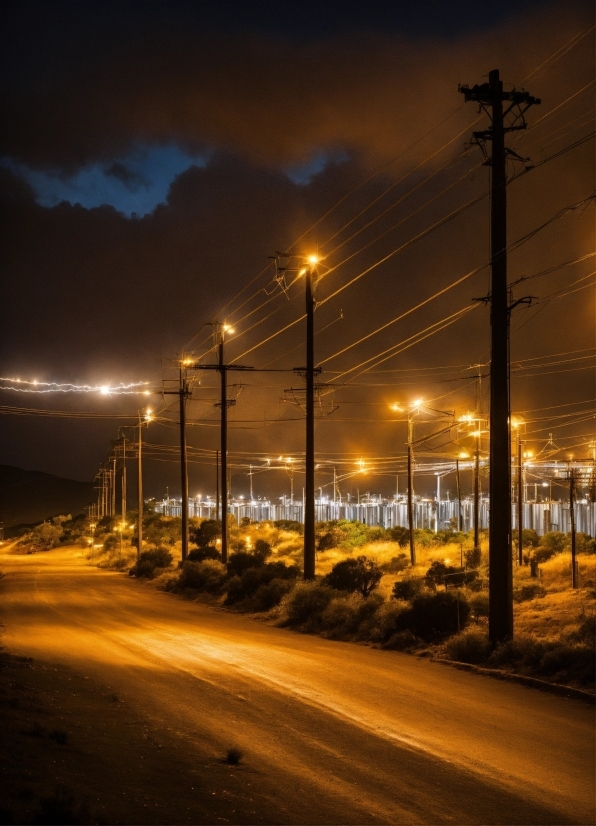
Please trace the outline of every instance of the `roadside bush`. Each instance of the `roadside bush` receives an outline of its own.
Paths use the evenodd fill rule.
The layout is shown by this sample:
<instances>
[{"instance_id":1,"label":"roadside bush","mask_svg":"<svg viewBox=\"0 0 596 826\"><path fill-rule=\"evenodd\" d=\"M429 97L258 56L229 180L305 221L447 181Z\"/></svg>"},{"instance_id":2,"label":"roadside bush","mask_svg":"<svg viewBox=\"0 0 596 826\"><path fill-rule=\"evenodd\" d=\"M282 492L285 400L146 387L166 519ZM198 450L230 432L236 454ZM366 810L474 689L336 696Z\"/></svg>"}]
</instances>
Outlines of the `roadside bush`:
<instances>
[{"instance_id":1,"label":"roadside bush","mask_svg":"<svg viewBox=\"0 0 596 826\"><path fill-rule=\"evenodd\" d=\"M189 532L189 539L200 548L206 548L215 544L215 540L221 536L221 522L217 520L206 519L201 522L199 526Z\"/></svg>"},{"instance_id":2,"label":"roadside bush","mask_svg":"<svg viewBox=\"0 0 596 826\"><path fill-rule=\"evenodd\" d=\"M280 604L285 595L292 589L294 581L289 579L274 578L269 582L259 586L252 596L245 598L242 604L243 608L250 612L261 612L268 611Z\"/></svg>"},{"instance_id":3,"label":"roadside bush","mask_svg":"<svg viewBox=\"0 0 596 826\"><path fill-rule=\"evenodd\" d=\"M489 598L488 593L484 591L480 591L471 595L468 599L473 619L477 624L480 619L488 617L489 609Z\"/></svg>"},{"instance_id":4,"label":"roadside bush","mask_svg":"<svg viewBox=\"0 0 596 826\"><path fill-rule=\"evenodd\" d=\"M200 562L208 560L214 560L221 561L221 553L213 546L207 545L191 550L187 556L187 561Z\"/></svg>"},{"instance_id":5,"label":"roadside bush","mask_svg":"<svg viewBox=\"0 0 596 826\"><path fill-rule=\"evenodd\" d=\"M406 629L395 633L384 643L383 648L385 649L401 651L410 651L414 650L420 646L422 642L410 629Z\"/></svg>"},{"instance_id":6,"label":"roadside bush","mask_svg":"<svg viewBox=\"0 0 596 826\"><path fill-rule=\"evenodd\" d=\"M259 560L261 564L272 555L272 549L270 543L263 539L259 537L255 542L253 554Z\"/></svg>"},{"instance_id":7,"label":"roadside bush","mask_svg":"<svg viewBox=\"0 0 596 826\"><path fill-rule=\"evenodd\" d=\"M129 571L129 575L141 578L153 578L157 569L168 568L171 564L173 559L172 555L167 548L163 547L156 548L158 549L145 551L140 554L139 558Z\"/></svg>"},{"instance_id":8,"label":"roadside bush","mask_svg":"<svg viewBox=\"0 0 596 826\"><path fill-rule=\"evenodd\" d=\"M538 547L532 551L531 556L537 563L542 563L547 561L557 554L558 552L551 547Z\"/></svg>"},{"instance_id":9,"label":"roadside bush","mask_svg":"<svg viewBox=\"0 0 596 826\"><path fill-rule=\"evenodd\" d=\"M531 547L532 548L538 547L540 544L540 538L538 534L535 530L531 529L522 529L522 547L525 548Z\"/></svg>"},{"instance_id":10,"label":"roadside bush","mask_svg":"<svg viewBox=\"0 0 596 826\"><path fill-rule=\"evenodd\" d=\"M284 624L289 626L302 627L306 630L315 631L320 627L320 615L337 593L328 586L314 582L301 582L289 593L285 603L286 616Z\"/></svg>"},{"instance_id":11,"label":"roadside bush","mask_svg":"<svg viewBox=\"0 0 596 826\"><path fill-rule=\"evenodd\" d=\"M272 523L276 528L287 531L293 531L300 534L304 534L304 525L300 522L292 520L277 520Z\"/></svg>"},{"instance_id":12,"label":"roadside bush","mask_svg":"<svg viewBox=\"0 0 596 826\"><path fill-rule=\"evenodd\" d=\"M396 599L410 601L418 594L421 592L424 586L424 579L417 577L408 577L395 581L392 591L392 597Z\"/></svg>"},{"instance_id":13,"label":"roadside bush","mask_svg":"<svg viewBox=\"0 0 596 826\"><path fill-rule=\"evenodd\" d=\"M444 645L444 652L447 658L455 661L473 664L477 664L485 662L490 654L490 646L486 632L481 631L478 629L470 629L454 636L448 639Z\"/></svg>"},{"instance_id":14,"label":"roadside bush","mask_svg":"<svg viewBox=\"0 0 596 826\"><path fill-rule=\"evenodd\" d=\"M359 626L358 609L359 598L355 595L348 596L335 596L321 613L321 629L324 635L332 639L344 639L353 636Z\"/></svg>"},{"instance_id":15,"label":"roadside bush","mask_svg":"<svg viewBox=\"0 0 596 826\"><path fill-rule=\"evenodd\" d=\"M409 532L408 528L401 526L395 526L389 530L389 536L391 540L398 543L400 547L404 547L408 546L409 542Z\"/></svg>"},{"instance_id":16,"label":"roadside bush","mask_svg":"<svg viewBox=\"0 0 596 826\"><path fill-rule=\"evenodd\" d=\"M431 565L427 571L425 577L427 584L432 587L438 584L446 586L459 586L472 581L477 577L477 571L467 571L461 568L446 565L443 561L435 560Z\"/></svg>"},{"instance_id":17,"label":"roadside bush","mask_svg":"<svg viewBox=\"0 0 596 826\"><path fill-rule=\"evenodd\" d=\"M476 569L480 567L482 560L482 553L480 547L476 547L465 551L464 556L466 567L472 569Z\"/></svg>"},{"instance_id":18,"label":"roadside bush","mask_svg":"<svg viewBox=\"0 0 596 826\"><path fill-rule=\"evenodd\" d=\"M234 576L228 581L225 605L232 605L242 602L252 597L261 587L269 585L274 579L291 581L296 579L299 574L299 568L295 566L286 566L282 561L256 566L244 570L243 574ZM273 599L275 594L280 593L279 601L271 603L270 608L279 602L284 594L281 586L276 586L261 593L261 605L269 599ZM247 603L247 609L252 610L251 603Z\"/></svg>"},{"instance_id":19,"label":"roadside bush","mask_svg":"<svg viewBox=\"0 0 596 826\"><path fill-rule=\"evenodd\" d=\"M462 595L457 596L453 591L434 593L421 593L414 597L411 606L397 617L397 631L410 630L416 636L427 642L432 642L440 640L457 632L465 627L469 619L470 607L467 601Z\"/></svg>"},{"instance_id":20,"label":"roadside bush","mask_svg":"<svg viewBox=\"0 0 596 826\"><path fill-rule=\"evenodd\" d=\"M112 533L108 533L105 537L103 543L104 550L107 551L113 550L119 547L120 539L118 534Z\"/></svg>"},{"instance_id":21,"label":"roadside bush","mask_svg":"<svg viewBox=\"0 0 596 826\"><path fill-rule=\"evenodd\" d=\"M242 577L243 574L251 568L260 567L263 563L262 559L250 551L242 550L229 555L227 566L228 574L232 576Z\"/></svg>"},{"instance_id":22,"label":"roadside bush","mask_svg":"<svg viewBox=\"0 0 596 826\"><path fill-rule=\"evenodd\" d=\"M572 640L585 644L594 650L596 647L596 618L593 612L586 614L582 612L579 618L579 625L577 630L571 636Z\"/></svg>"},{"instance_id":23,"label":"roadside bush","mask_svg":"<svg viewBox=\"0 0 596 826\"><path fill-rule=\"evenodd\" d=\"M543 535L540 543L540 547L551 550L553 554L562 552L569 543L567 534L559 531L555 531L553 532L548 532Z\"/></svg>"},{"instance_id":24,"label":"roadside bush","mask_svg":"<svg viewBox=\"0 0 596 826\"><path fill-rule=\"evenodd\" d=\"M585 533L581 532L577 532L576 537L576 553L592 554L596 554L596 540Z\"/></svg>"},{"instance_id":25,"label":"roadside bush","mask_svg":"<svg viewBox=\"0 0 596 826\"><path fill-rule=\"evenodd\" d=\"M219 561L208 559L201 562L187 561L183 563L175 585L173 590L184 591L189 589L193 590L204 591L211 594L216 594L221 591L226 577L226 569Z\"/></svg>"},{"instance_id":26,"label":"roadside bush","mask_svg":"<svg viewBox=\"0 0 596 826\"><path fill-rule=\"evenodd\" d=\"M364 556L359 556L354 559L345 559L334 565L331 571L324 579L324 584L336 590L346 591L350 593L359 592L366 599L378 586L383 575L382 570L376 562Z\"/></svg>"},{"instance_id":27,"label":"roadside bush","mask_svg":"<svg viewBox=\"0 0 596 826\"><path fill-rule=\"evenodd\" d=\"M523 674L550 679L556 682L569 684L574 683L588 687L593 686L595 675L595 664L594 651L587 645L571 645L557 641L541 641L529 635L519 635L514 639L500 645L493 651L489 658L489 665Z\"/></svg>"},{"instance_id":28,"label":"roadside bush","mask_svg":"<svg viewBox=\"0 0 596 826\"><path fill-rule=\"evenodd\" d=\"M386 642L396 633L398 617L409 607L405 602L398 602L392 601L381 604L376 611L374 618L374 623L371 627L369 637L372 641L381 642Z\"/></svg>"},{"instance_id":29,"label":"roadside bush","mask_svg":"<svg viewBox=\"0 0 596 826\"><path fill-rule=\"evenodd\" d=\"M537 597L541 597L545 595L544 589L540 586L538 582L529 582L531 583L524 584L514 590L513 598L515 602L522 602L531 600Z\"/></svg>"},{"instance_id":30,"label":"roadside bush","mask_svg":"<svg viewBox=\"0 0 596 826\"><path fill-rule=\"evenodd\" d=\"M391 558L390 562L380 566L386 571L392 573L398 573L410 566L410 561L404 552L397 555Z\"/></svg>"},{"instance_id":31,"label":"roadside bush","mask_svg":"<svg viewBox=\"0 0 596 826\"><path fill-rule=\"evenodd\" d=\"M545 652L545 645L530 635L519 634L513 639L499 645L490 655L489 662L492 666L499 668L510 668L522 673L528 673L537 669Z\"/></svg>"}]
</instances>

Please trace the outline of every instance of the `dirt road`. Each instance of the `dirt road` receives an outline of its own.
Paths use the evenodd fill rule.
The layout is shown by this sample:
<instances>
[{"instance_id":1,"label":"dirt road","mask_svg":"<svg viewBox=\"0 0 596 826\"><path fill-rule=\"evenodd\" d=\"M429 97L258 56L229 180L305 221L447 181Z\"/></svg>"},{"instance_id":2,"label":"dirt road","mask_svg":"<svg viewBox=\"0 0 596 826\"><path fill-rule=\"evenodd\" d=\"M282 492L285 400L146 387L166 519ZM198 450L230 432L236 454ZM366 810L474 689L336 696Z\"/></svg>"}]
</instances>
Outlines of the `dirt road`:
<instances>
[{"instance_id":1,"label":"dirt road","mask_svg":"<svg viewBox=\"0 0 596 826\"><path fill-rule=\"evenodd\" d=\"M43 554L0 557L4 644L10 652L62 664L115 688L155 730L174 739L179 754L192 760L218 759L232 745L245 752L244 792L254 795L255 822L302 823L594 823L594 709L577 701L459 671L415 657L305 636L262 624L252 619L184 601L118 574L89 567L80 559L80 550L62 549Z\"/></svg>"}]
</instances>

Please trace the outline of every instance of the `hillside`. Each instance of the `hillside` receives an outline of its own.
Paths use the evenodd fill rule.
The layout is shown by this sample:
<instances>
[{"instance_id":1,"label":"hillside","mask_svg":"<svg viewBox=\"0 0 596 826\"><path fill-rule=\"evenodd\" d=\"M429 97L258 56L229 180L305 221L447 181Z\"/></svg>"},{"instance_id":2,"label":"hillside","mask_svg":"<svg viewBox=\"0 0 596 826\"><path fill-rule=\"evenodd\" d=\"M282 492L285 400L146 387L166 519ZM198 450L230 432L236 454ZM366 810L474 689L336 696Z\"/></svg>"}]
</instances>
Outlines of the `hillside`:
<instances>
[{"instance_id":1,"label":"hillside","mask_svg":"<svg viewBox=\"0 0 596 826\"><path fill-rule=\"evenodd\" d=\"M0 521L4 526L5 530L18 525L35 523L60 514L75 514L83 512L84 507L93 501L93 483L76 481L47 474L4 465L0 465Z\"/></svg>"}]
</instances>

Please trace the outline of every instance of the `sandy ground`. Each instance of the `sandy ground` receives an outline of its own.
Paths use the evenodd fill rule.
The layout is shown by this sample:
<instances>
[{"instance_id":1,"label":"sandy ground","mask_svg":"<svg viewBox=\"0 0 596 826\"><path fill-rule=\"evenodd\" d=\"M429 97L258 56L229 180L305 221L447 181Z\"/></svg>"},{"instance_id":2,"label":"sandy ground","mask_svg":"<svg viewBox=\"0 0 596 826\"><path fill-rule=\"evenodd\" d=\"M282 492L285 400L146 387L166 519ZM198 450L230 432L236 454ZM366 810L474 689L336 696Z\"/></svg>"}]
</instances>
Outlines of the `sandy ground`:
<instances>
[{"instance_id":1,"label":"sandy ground","mask_svg":"<svg viewBox=\"0 0 596 826\"><path fill-rule=\"evenodd\" d=\"M31 670L15 662L8 671L30 675L33 688L20 690L36 701L35 678L57 680L55 705L47 689L38 716L48 713L47 733L55 726L68 731L68 742L61 744L50 737L19 733L34 724L33 704L15 730L14 739L35 744L44 760L11 782L12 791L61 782L60 763L71 752L82 755L70 782L108 822L365 823L592 823L594 819L594 710L584 704L454 670L409 656L300 635L164 594L120 574L85 566L79 549L61 549L43 554L0 557L4 645L12 654L35 657ZM232 745L246 753L242 766L233 769L220 761ZM20 691L9 688L4 706L11 720L26 712L11 704Z\"/></svg>"}]
</instances>

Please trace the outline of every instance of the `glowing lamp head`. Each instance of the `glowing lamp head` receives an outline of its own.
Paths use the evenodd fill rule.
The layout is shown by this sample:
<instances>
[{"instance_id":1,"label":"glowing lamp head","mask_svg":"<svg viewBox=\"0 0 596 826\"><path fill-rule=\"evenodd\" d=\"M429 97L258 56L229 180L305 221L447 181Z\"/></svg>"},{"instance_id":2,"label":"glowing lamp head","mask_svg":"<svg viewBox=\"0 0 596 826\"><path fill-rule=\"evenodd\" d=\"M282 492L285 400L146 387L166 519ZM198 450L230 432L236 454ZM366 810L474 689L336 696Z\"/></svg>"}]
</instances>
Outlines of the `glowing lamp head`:
<instances>
[{"instance_id":1,"label":"glowing lamp head","mask_svg":"<svg viewBox=\"0 0 596 826\"><path fill-rule=\"evenodd\" d=\"M315 254L312 254L307 257L308 262L312 265L316 265L319 261L319 256Z\"/></svg>"},{"instance_id":2,"label":"glowing lamp head","mask_svg":"<svg viewBox=\"0 0 596 826\"><path fill-rule=\"evenodd\" d=\"M105 385L100 387L100 394L103 395L109 395L110 393L110 387Z\"/></svg>"},{"instance_id":3,"label":"glowing lamp head","mask_svg":"<svg viewBox=\"0 0 596 826\"><path fill-rule=\"evenodd\" d=\"M231 325L225 324L223 326L223 331L226 333L234 333L234 329Z\"/></svg>"},{"instance_id":4,"label":"glowing lamp head","mask_svg":"<svg viewBox=\"0 0 596 826\"><path fill-rule=\"evenodd\" d=\"M148 409L145 414L145 417L144 417L147 422L151 421L153 419L153 415L152 410Z\"/></svg>"},{"instance_id":5,"label":"glowing lamp head","mask_svg":"<svg viewBox=\"0 0 596 826\"><path fill-rule=\"evenodd\" d=\"M412 405L415 409L419 409L422 405L423 403L423 399L418 399L414 401Z\"/></svg>"},{"instance_id":6,"label":"glowing lamp head","mask_svg":"<svg viewBox=\"0 0 596 826\"><path fill-rule=\"evenodd\" d=\"M390 408L394 411L398 412L401 411L401 408L399 404L395 402L395 403L390 404Z\"/></svg>"},{"instance_id":7,"label":"glowing lamp head","mask_svg":"<svg viewBox=\"0 0 596 826\"><path fill-rule=\"evenodd\" d=\"M461 453L460 451L459 458L461 459L465 459L469 458L468 453L464 451L462 451Z\"/></svg>"}]
</instances>

